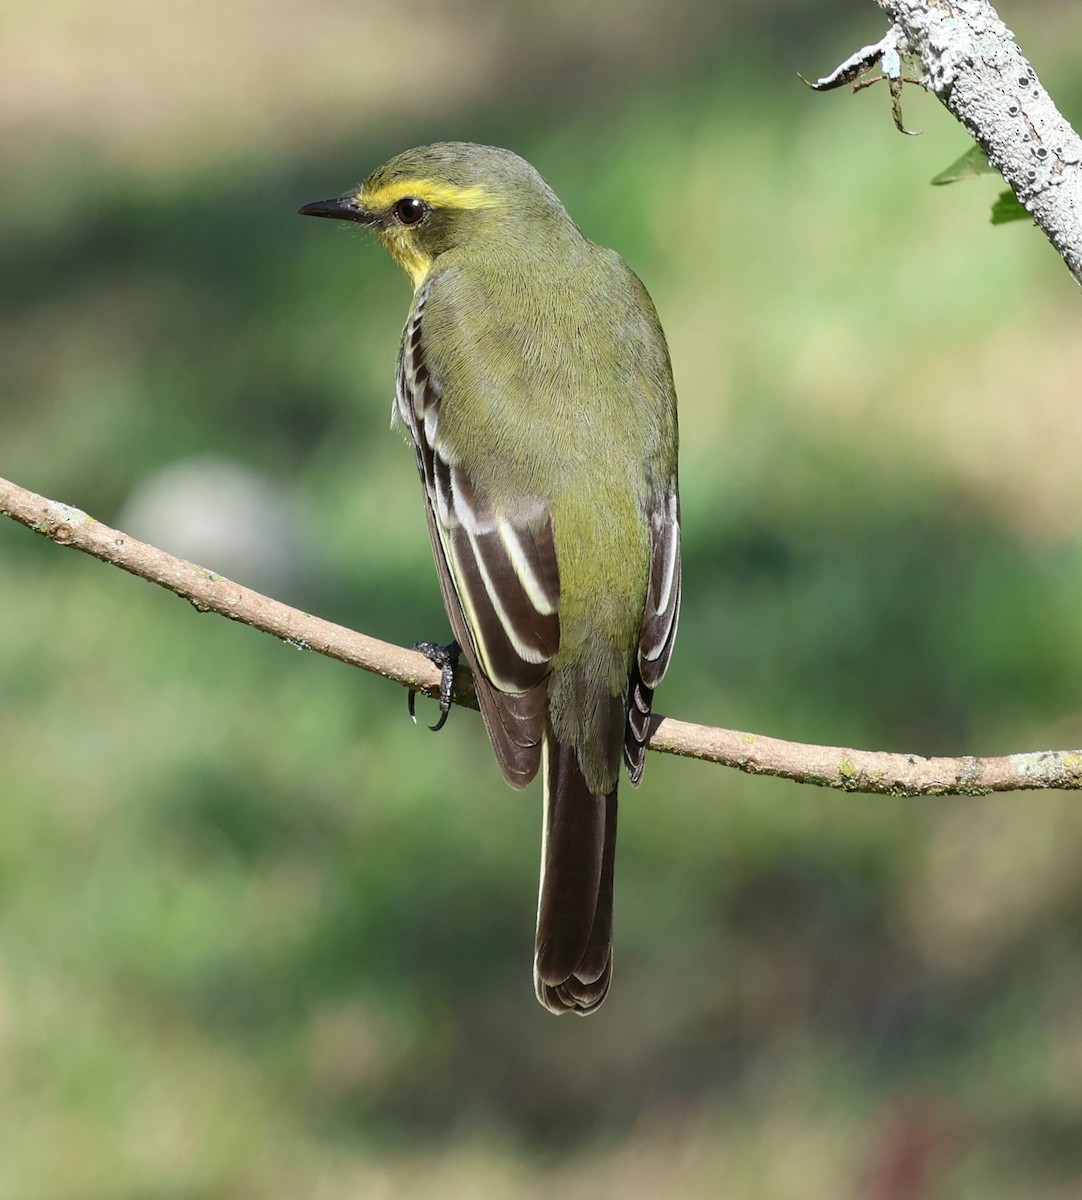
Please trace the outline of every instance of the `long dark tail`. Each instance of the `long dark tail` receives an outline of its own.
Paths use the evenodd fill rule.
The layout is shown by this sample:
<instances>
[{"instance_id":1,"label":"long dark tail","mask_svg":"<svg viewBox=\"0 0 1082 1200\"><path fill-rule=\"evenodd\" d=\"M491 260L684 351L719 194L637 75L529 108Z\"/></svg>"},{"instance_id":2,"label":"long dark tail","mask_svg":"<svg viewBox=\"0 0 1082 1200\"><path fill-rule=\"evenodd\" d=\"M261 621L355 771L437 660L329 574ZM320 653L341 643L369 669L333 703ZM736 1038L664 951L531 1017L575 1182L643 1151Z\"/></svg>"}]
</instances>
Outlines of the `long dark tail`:
<instances>
[{"instance_id":1,"label":"long dark tail","mask_svg":"<svg viewBox=\"0 0 1082 1200\"><path fill-rule=\"evenodd\" d=\"M548 731L544 755L544 817L534 976L537 999L554 1013L573 1011L583 1015L596 1011L606 996L611 978L612 956L613 888L617 816L617 789L607 794L591 793L583 776L575 750L556 741Z\"/></svg>"}]
</instances>

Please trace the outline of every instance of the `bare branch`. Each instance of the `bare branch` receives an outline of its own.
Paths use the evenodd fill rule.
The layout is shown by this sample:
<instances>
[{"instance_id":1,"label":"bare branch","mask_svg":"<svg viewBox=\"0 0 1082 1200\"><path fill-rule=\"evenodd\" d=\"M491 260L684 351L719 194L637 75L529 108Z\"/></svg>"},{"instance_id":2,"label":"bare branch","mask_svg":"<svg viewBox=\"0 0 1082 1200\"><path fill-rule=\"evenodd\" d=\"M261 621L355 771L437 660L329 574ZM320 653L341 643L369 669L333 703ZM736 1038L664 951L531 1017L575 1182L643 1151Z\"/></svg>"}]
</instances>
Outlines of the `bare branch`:
<instances>
[{"instance_id":1,"label":"bare branch","mask_svg":"<svg viewBox=\"0 0 1082 1200\"><path fill-rule=\"evenodd\" d=\"M749 733L705 726L655 715L648 747L652 750L721 764L748 772L855 792L903 795L983 794L990 792L1037 789L1082 789L1082 751L1047 751L1001 757L924 758L920 756L800 744ZM433 696L439 695L440 672L421 654L375 639L292 608L97 522L85 513L0 479L0 512L59 544L75 548L176 593L202 612L213 612L269 633L297 647L308 648ZM470 673L463 669L456 678L455 702L476 709Z\"/></svg>"},{"instance_id":2,"label":"bare branch","mask_svg":"<svg viewBox=\"0 0 1082 1200\"><path fill-rule=\"evenodd\" d=\"M968 130L1066 263L1076 281L1082 284L1082 139L1060 113L993 7L985 0L875 0L891 20L891 29L881 42L859 51L817 85L820 90L849 81L878 62L893 84L900 84L896 77L897 63L906 56L919 60L924 74L921 81Z\"/></svg>"},{"instance_id":3,"label":"bare branch","mask_svg":"<svg viewBox=\"0 0 1082 1200\"><path fill-rule=\"evenodd\" d=\"M199 612L213 612L269 633L297 647L311 649L431 696L439 696L440 672L422 655L378 640L302 612L102 524L80 510L40 496L0 478L0 512L58 543L78 549L187 599ZM461 689L456 689L455 702L477 708L468 671L463 671Z\"/></svg>"}]
</instances>

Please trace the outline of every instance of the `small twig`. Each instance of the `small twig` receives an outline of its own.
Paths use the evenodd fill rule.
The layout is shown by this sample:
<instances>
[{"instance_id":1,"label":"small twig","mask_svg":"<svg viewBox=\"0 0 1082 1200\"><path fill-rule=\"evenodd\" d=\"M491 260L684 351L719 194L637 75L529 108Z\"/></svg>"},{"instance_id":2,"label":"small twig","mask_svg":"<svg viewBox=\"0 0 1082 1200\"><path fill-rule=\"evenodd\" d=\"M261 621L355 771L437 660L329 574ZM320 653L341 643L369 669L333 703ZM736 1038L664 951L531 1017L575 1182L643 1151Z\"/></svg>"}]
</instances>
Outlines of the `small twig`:
<instances>
[{"instance_id":1,"label":"small twig","mask_svg":"<svg viewBox=\"0 0 1082 1200\"><path fill-rule=\"evenodd\" d=\"M813 82L798 73L798 77L814 91L828 91L851 83L854 94L884 79L888 82L894 124L898 131L908 136L916 136L919 131L912 131L905 128L902 117L901 100L903 85L907 83L924 86L925 80L902 75L902 57L905 46L904 34L894 25L880 41L863 47L848 58L831 73ZM883 74L870 79L862 78L878 65Z\"/></svg>"},{"instance_id":2,"label":"small twig","mask_svg":"<svg viewBox=\"0 0 1082 1200\"><path fill-rule=\"evenodd\" d=\"M901 795L979 794L1013 790L1082 788L1082 751L1047 751L992 758L934 758L793 743L769 737L654 716L648 747L652 750L721 764L748 772L855 792ZM80 550L184 597L200 612L213 612L269 633L289 643L346 662L433 697L439 697L441 673L423 654L377 640L292 608L95 521L85 513L0 479L0 512L59 544ZM456 677L455 703L477 708L469 672L463 669Z\"/></svg>"},{"instance_id":3,"label":"small twig","mask_svg":"<svg viewBox=\"0 0 1082 1200\"><path fill-rule=\"evenodd\" d=\"M857 81L878 65L888 78L901 78L901 58L899 47L900 31L892 26L880 41L863 47L851 55L829 74L813 82L799 76L813 91L828 91Z\"/></svg>"}]
</instances>

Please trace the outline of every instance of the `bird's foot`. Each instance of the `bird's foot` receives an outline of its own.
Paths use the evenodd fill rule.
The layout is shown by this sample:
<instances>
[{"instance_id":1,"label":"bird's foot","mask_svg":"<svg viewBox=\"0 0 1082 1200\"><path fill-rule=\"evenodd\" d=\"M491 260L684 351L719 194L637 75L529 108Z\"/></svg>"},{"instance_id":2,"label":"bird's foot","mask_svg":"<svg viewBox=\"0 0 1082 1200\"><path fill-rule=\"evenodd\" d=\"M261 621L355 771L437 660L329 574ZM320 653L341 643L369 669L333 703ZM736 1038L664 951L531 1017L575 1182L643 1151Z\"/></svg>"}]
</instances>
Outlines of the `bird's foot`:
<instances>
[{"instance_id":1,"label":"bird's foot","mask_svg":"<svg viewBox=\"0 0 1082 1200\"><path fill-rule=\"evenodd\" d=\"M433 731L439 731L445 724L453 702L455 674L461 654L461 647L457 641L453 641L446 645L438 643L422 641L414 644L413 649L421 653L435 665L441 669L439 700L440 716L436 724L428 727ZM411 720L416 724L415 705L416 691L410 690L408 694L408 709Z\"/></svg>"}]
</instances>

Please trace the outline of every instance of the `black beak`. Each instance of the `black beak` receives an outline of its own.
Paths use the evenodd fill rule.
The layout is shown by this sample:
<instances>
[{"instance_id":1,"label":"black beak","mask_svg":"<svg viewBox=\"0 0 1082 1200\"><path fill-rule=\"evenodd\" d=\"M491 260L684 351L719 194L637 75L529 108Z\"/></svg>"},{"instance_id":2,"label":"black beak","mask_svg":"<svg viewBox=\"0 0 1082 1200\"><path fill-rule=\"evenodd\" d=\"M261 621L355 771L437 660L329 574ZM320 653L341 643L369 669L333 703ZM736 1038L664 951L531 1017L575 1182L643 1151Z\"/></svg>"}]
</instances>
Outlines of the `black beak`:
<instances>
[{"instance_id":1,"label":"black beak","mask_svg":"<svg viewBox=\"0 0 1082 1200\"><path fill-rule=\"evenodd\" d=\"M357 203L356 198L349 193L335 198L313 202L302 207L298 212L303 215L349 220L365 225L373 225L376 220L374 215Z\"/></svg>"}]
</instances>

